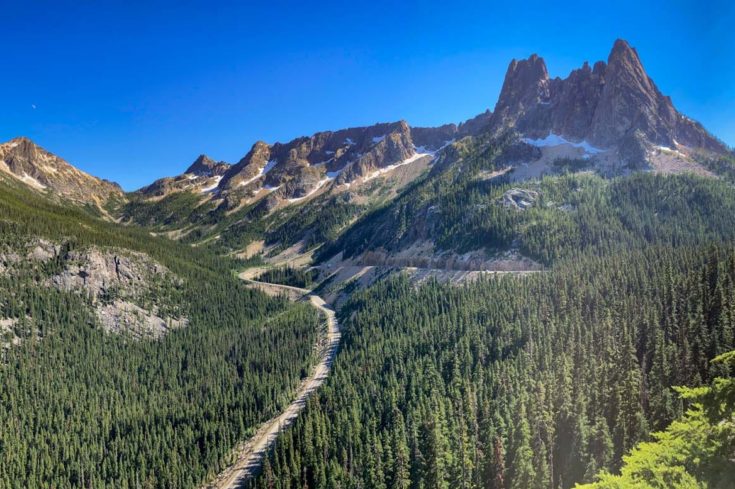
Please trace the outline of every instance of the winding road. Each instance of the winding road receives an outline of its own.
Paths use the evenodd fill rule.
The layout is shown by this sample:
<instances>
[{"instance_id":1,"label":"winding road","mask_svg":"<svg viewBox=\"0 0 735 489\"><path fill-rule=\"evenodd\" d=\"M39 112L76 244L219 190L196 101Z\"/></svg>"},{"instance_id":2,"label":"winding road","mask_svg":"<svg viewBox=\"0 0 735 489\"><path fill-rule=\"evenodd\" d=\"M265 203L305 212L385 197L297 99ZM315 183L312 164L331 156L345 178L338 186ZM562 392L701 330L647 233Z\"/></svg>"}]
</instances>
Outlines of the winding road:
<instances>
[{"instance_id":1,"label":"winding road","mask_svg":"<svg viewBox=\"0 0 735 489\"><path fill-rule=\"evenodd\" d=\"M308 298L312 305L321 311L326 318L327 324L326 342L322 345L320 362L312 369L311 374L300 385L294 399L281 414L263 423L252 437L235 448L236 458L235 462L218 475L215 479L201 487L208 489L234 489L243 487L248 480L257 473L265 457L276 442L278 435L291 426L305 406L309 397L318 387L322 385L328 376L339 345L341 334L334 310L329 307L322 298L305 289L289 286L255 281L248 278L244 273L239 277L268 293L285 293L293 300L300 300Z\"/></svg>"}]
</instances>

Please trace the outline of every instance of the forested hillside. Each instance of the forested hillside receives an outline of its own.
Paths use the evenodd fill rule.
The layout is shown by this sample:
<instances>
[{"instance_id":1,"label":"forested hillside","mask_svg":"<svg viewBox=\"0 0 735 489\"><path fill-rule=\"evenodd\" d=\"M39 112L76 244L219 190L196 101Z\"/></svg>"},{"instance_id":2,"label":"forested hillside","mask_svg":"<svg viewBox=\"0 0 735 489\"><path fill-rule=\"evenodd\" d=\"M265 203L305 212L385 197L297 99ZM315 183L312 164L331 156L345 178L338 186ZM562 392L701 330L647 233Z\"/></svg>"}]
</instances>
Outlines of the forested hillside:
<instances>
[{"instance_id":1,"label":"forested hillside","mask_svg":"<svg viewBox=\"0 0 735 489\"><path fill-rule=\"evenodd\" d=\"M570 173L565 170L542 179L518 182L512 181L512 170L505 172L509 156L523 150L512 134L501 138L467 138L456 144L424 181L418 181L394 201L368 214L319 251L320 259L326 259L340 252L346 257L356 256L365 251L381 249L393 252L407 248L418 241L431 240L441 250L463 253L470 250L484 249L491 253L514 250L547 265L559 259L586 253L591 250L601 253L653 244L693 244L712 241L731 241L735 235L735 196L731 184L718 179L698 177L690 174L674 175L635 173L627 177L603 178L591 172ZM534 197L523 209L507 204L509 193L520 190ZM735 168L735 163L722 158L719 168Z\"/></svg>"},{"instance_id":2,"label":"forested hillside","mask_svg":"<svg viewBox=\"0 0 735 489\"><path fill-rule=\"evenodd\" d=\"M232 275L235 262L149 235L143 231L97 220L75 207L60 207L21 187L0 182L0 249L5 257L17 257L23 245L40 237L64 245L58 258L40 264L14 260L14 272L0 274L0 341L0 478L0 487L112 488L193 487L221 469L230 450L262 421L278 413L314 360L312 350L320 326L316 311L307 305L296 305L247 289ZM188 325L154 341L103 332L93 313L88 296L50 287L46 284L66 253L93 245L134 250L156 259L179 277L175 290L158 290L158 297L189 318Z\"/></svg>"},{"instance_id":3,"label":"forested hillside","mask_svg":"<svg viewBox=\"0 0 735 489\"><path fill-rule=\"evenodd\" d=\"M5 2L3 12L0 141L0 489L735 489L735 155L733 34L735 3L675 2L584 3L412 2L223 2Z\"/></svg>"},{"instance_id":4,"label":"forested hillside","mask_svg":"<svg viewBox=\"0 0 735 489\"><path fill-rule=\"evenodd\" d=\"M552 271L524 277L489 278L460 288L432 282L415 289L404 277L385 281L354 295L342 310L343 345L331 379L309 405L305 416L285 435L254 487L528 488L571 487L577 482L590 481L601 470L617 471L621 466L622 456L654 430L664 430L686 407L671 386L706 384L715 377L730 374L729 366L708 360L733 348L735 322L735 256L731 247L655 247L563 262ZM724 441L732 451L732 438ZM731 462L727 474L735 473Z\"/></svg>"},{"instance_id":5,"label":"forested hillside","mask_svg":"<svg viewBox=\"0 0 735 489\"><path fill-rule=\"evenodd\" d=\"M730 488L735 478L735 468L733 464L735 429L735 377L716 377L710 385L693 388L679 386L676 391L691 405L685 415L675 421L665 431L654 433L652 441L639 443L630 454L625 456L620 476L603 471L597 476L598 482L580 487L588 489L610 489L624 487L650 487L687 488L691 487ZM712 359L713 363L722 365L724 371L735 366L735 350Z\"/></svg>"}]
</instances>

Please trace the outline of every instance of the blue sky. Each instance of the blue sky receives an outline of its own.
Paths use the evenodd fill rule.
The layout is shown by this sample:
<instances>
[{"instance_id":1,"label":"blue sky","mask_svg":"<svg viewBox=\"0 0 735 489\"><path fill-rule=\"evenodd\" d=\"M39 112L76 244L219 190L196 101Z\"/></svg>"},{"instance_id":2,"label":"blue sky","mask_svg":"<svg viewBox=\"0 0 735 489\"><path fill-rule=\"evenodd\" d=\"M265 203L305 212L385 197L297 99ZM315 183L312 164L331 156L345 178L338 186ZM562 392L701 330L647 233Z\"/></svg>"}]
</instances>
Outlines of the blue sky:
<instances>
[{"instance_id":1,"label":"blue sky","mask_svg":"<svg viewBox=\"0 0 735 489\"><path fill-rule=\"evenodd\" d=\"M0 79L0 141L24 134L89 173L117 181L130 191L159 177L180 173L200 152L232 163L242 157L256 140L283 141L318 131L404 119L414 126L463 121L495 104L509 60L537 53L546 59L551 76L563 76L586 60L606 59L615 38L622 37L636 47L650 76L682 112L696 119L731 146L735 146L735 10L727 1L609 2L487 2L232 2L121 2L105 1L45 2L0 0L3 19L0 37L2 72Z\"/></svg>"}]
</instances>

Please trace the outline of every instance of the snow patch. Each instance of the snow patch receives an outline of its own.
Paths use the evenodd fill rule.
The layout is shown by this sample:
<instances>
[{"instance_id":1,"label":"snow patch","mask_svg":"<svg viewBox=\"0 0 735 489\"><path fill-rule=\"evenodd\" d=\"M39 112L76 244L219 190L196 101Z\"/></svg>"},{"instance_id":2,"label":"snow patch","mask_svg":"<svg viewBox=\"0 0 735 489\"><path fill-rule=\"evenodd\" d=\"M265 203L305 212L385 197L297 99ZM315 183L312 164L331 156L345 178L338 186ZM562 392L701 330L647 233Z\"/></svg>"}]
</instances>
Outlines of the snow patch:
<instances>
[{"instance_id":1,"label":"snow patch","mask_svg":"<svg viewBox=\"0 0 735 489\"><path fill-rule=\"evenodd\" d=\"M439 151L445 148L451 144L456 140L451 138L450 140L444 141L442 145L438 149L434 150L429 149L425 146L414 146L415 152L420 153L433 156Z\"/></svg>"},{"instance_id":2,"label":"snow patch","mask_svg":"<svg viewBox=\"0 0 735 489\"><path fill-rule=\"evenodd\" d=\"M45 190L47 187L33 177L24 172L22 177L21 178L22 181L27 184L37 189L41 190Z\"/></svg>"},{"instance_id":3,"label":"snow patch","mask_svg":"<svg viewBox=\"0 0 735 489\"><path fill-rule=\"evenodd\" d=\"M345 144L349 145L353 145L355 144L353 140L351 138L347 137L345 140Z\"/></svg>"},{"instance_id":4,"label":"snow patch","mask_svg":"<svg viewBox=\"0 0 735 489\"><path fill-rule=\"evenodd\" d=\"M672 148L667 146L655 145L652 147L660 152L661 152L673 154L682 157L686 157L686 155L677 149ZM674 143L678 145L675 140Z\"/></svg>"},{"instance_id":5,"label":"snow patch","mask_svg":"<svg viewBox=\"0 0 735 489\"><path fill-rule=\"evenodd\" d=\"M389 172L397 168L414 162L422 158L428 156L432 158L434 153L430 152L418 152L410 157L397 163L381 168L365 177L364 176L364 181L369 181L381 175Z\"/></svg>"},{"instance_id":6,"label":"snow patch","mask_svg":"<svg viewBox=\"0 0 735 489\"><path fill-rule=\"evenodd\" d=\"M385 139L385 135L381 136L374 137L372 138L372 142L375 144L379 143Z\"/></svg>"},{"instance_id":7,"label":"snow patch","mask_svg":"<svg viewBox=\"0 0 735 489\"><path fill-rule=\"evenodd\" d=\"M265 175L277 164L277 160L271 160L267 162L267 163L256 175L249 179L240 183L238 186L245 186Z\"/></svg>"},{"instance_id":8,"label":"snow patch","mask_svg":"<svg viewBox=\"0 0 735 489\"><path fill-rule=\"evenodd\" d=\"M295 198L287 199L289 203L293 203L302 201L302 200L306 199L315 193L324 186L324 185L333 180L333 178L328 177L319 181L315 187L315 188L305 195L301 197Z\"/></svg>"},{"instance_id":9,"label":"snow patch","mask_svg":"<svg viewBox=\"0 0 735 489\"><path fill-rule=\"evenodd\" d=\"M209 187L203 188L200 193L206 193L211 192L217 189L221 180L222 180L222 176L218 176L214 178L216 179L215 180L214 184Z\"/></svg>"},{"instance_id":10,"label":"snow patch","mask_svg":"<svg viewBox=\"0 0 735 489\"><path fill-rule=\"evenodd\" d=\"M588 154L594 155L606 151L604 150L593 146L584 140L578 143L572 142L556 134L550 133L546 138L540 139L522 138L522 141L528 144L539 147L551 147L565 144L577 148L581 148Z\"/></svg>"}]
</instances>

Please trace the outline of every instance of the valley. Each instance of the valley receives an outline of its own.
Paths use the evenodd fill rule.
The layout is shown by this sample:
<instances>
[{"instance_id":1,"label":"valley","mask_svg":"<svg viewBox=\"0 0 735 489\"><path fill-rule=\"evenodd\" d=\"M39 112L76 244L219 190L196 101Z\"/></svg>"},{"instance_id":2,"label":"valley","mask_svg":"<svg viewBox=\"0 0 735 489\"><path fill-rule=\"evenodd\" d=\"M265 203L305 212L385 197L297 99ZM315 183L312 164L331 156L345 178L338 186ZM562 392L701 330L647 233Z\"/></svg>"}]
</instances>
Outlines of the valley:
<instances>
[{"instance_id":1,"label":"valley","mask_svg":"<svg viewBox=\"0 0 735 489\"><path fill-rule=\"evenodd\" d=\"M424 127L401 120L318 132L281 142L250 141L230 163L201 154L180 174L158 179L133 192L84 172L23 136L0 144L0 488L217 488L536 489L660 487L729 489L735 477L735 415L732 379L735 327L735 151L678 110L648 74L635 47L618 38L605 61L584 62L563 78L550 76L544 59L536 54L509 62L496 105L463 122Z\"/></svg>"},{"instance_id":2,"label":"valley","mask_svg":"<svg viewBox=\"0 0 735 489\"><path fill-rule=\"evenodd\" d=\"M215 480L202 487L217 489L234 489L242 486L260 471L263 460L275 444L279 435L290 427L305 407L308 399L326 380L339 347L340 337L340 329L333 310L318 296L311 294L309 290L288 286L261 282L249 281L252 286L265 290L271 294L285 294L290 296L292 300L306 300L323 315L326 325L326 334L317 347L320 356L319 361L308 376L301 383L292 402L276 417L269 420L259 426L253 436L235 449L235 462L217 476Z\"/></svg>"}]
</instances>

